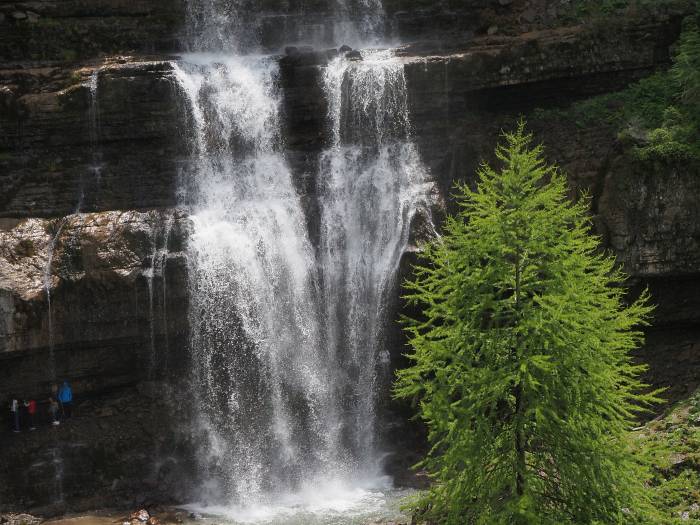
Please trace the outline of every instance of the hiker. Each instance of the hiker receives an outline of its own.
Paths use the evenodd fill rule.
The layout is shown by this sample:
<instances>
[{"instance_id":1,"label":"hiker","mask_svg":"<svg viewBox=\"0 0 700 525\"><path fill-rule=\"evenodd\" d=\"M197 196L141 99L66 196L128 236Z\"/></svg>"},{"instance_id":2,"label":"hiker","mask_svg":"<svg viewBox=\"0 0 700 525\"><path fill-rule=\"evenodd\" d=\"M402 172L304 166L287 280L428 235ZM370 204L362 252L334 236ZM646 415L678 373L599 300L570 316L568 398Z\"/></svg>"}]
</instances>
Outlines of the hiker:
<instances>
[{"instance_id":1,"label":"hiker","mask_svg":"<svg viewBox=\"0 0 700 525\"><path fill-rule=\"evenodd\" d=\"M49 401L49 405L48 410L51 416L52 424L55 426L60 424L59 417L58 419L59 406L57 401L54 397L50 397L48 401Z\"/></svg>"},{"instance_id":2,"label":"hiker","mask_svg":"<svg viewBox=\"0 0 700 525\"><path fill-rule=\"evenodd\" d=\"M58 393L58 400L61 406L63 414L66 419L70 418L72 414L72 405L73 397L72 390L68 382L64 381Z\"/></svg>"},{"instance_id":3,"label":"hiker","mask_svg":"<svg viewBox=\"0 0 700 525\"><path fill-rule=\"evenodd\" d=\"M27 399L23 398L20 404L20 426L29 426L29 418L28 409L29 403Z\"/></svg>"},{"instance_id":4,"label":"hiker","mask_svg":"<svg viewBox=\"0 0 700 525\"><path fill-rule=\"evenodd\" d=\"M12 398L10 404L10 408L11 414L13 418L14 426L13 432L18 433L20 432L20 409L18 400L16 398Z\"/></svg>"},{"instance_id":5,"label":"hiker","mask_svg":"<svg viewBox=\"0 0 700 525\"><path fill-rule=\"evenodd\" d=\"M32 431L36 430L35 422L36 406L36 402L33 398L28 401L25 401L25 405L26 407L29 425L29 430Z\"/></svg>"}]
</instances>

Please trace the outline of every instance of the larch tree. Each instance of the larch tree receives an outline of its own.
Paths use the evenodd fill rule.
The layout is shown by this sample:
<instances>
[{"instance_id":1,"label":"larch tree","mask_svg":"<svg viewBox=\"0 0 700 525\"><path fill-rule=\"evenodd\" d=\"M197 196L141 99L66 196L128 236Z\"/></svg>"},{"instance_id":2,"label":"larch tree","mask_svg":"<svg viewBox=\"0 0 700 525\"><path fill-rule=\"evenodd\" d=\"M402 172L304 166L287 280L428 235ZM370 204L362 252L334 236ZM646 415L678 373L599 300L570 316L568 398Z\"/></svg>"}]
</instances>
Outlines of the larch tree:
<instances>
[{"instance_id":1,"label":"larch tree","mask_svg":"<svg viewBox=\"0 0 700 525\"><path fill-rule=\"evenodd\" d=\"M625 299L624 276L612 257L600 251L600 239L592 234L587 197L572 203L567 197L567 183L561 171L545 162L541 146L534 146L522 123L495 150L501 169L482 164L475 191L464 185L457 187L458 213L446 221L443 235L426 246L412 281L407 283L407 300L424 314L419 318L405 320L411 348L409 367L398 372L395 396L417 400L419 415L427 425L431 450L421 465L433 476L434 484L416 504L425 518L448 524L533 524L645 522L644 466L631 454L627 437L639 411L656 401L657 392L648 393L639 377L645 367L635 363L629 353L644 341L640 328L647 323L652 308L646 293L630 304Z\"/></svg>"}]
</instances>

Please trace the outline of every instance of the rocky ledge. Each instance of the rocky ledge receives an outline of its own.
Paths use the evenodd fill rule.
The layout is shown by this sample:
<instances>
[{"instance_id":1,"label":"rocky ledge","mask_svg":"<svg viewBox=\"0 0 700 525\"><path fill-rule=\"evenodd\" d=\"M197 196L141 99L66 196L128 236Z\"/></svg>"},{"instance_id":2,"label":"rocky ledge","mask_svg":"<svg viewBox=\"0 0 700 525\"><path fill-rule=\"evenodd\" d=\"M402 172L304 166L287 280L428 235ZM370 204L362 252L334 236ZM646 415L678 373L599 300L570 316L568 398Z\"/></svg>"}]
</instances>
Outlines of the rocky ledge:
<instances>
[{"instance_id":1,"label":"rocky ledge","mask_svg":"<svg viewBox=\"0 0 700 525\"><path fill-rule=\"evenodd\" d=\"M167 387L185 366L186 312L186 264L182 251L188 221L183 213L173 210L73 214L53 219L3 219L0 234L0 341L0 381L4 392L38 400L37 430L30 432L25 421L22 434L0 433L3 460L0 467L0 508L35 508L58 502L58 507L42 509L47 513L62 512L67 502L74 508L104 505L108 500L131 503L138 493L173 495L183 483L169 478L175 456L185 462L188 454L172 452L188 438L177 439L174 411L182 394ZM77 396L73 417L56 426L50 424L46 401L53 383L69 379Z\"/></svg>"}]
</instances>

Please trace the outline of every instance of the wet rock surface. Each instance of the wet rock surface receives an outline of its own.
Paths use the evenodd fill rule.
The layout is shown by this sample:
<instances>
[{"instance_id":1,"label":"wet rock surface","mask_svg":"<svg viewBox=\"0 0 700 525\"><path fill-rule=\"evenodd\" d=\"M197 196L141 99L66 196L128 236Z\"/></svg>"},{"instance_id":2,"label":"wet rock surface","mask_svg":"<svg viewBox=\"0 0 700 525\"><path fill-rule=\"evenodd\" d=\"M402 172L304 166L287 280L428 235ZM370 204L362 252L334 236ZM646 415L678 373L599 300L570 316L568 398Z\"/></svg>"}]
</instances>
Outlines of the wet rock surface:
<instances>
[{"instance_id":1,"label":"wet rock surface","mask_svg":"<svg viewBox=\"0 0 700 525\"><path fill-rule=\"evenodd\" d=\"M170 209L147 212L109 212L71 215L56 219L17 219L0 231L2 290L2 340L4 347L0 354L0 380L3 384L3 402L10 393L37 400L36 430L30 431L24 413L19 434L4 432L11 425L3 411L0 441L4 456L0 466L0 502L3 508L33 508L51 514L103 505L106 500L132 502L140 498L168 498L169 483L181 484L173 456L186 462L186 436L179 437L173 424L183 391L170 387L183 368L185 331L184 260L181 255L183 230L188 226L183 214ZM53 383L65 380L71 382L76 400L72 417L51 426L47 400Z\"/></svg>"},{"instance_id":2,"label":"wet rock surface","mask_svg":"<svg viewBox=\"0 0 700 525\"><path fill-rule=\"evenodd\" d=\"M187 150L183 142L186 132L179 127L182 121L177 88L172 79L172 69L167 62L131 62L126 59L114 59L89 66L0 69L0 91L4 96L0 109L0 193L0 217L57 216L77 211L154 208L174 205L178 166Z\"/></svg>"}]
</instances>

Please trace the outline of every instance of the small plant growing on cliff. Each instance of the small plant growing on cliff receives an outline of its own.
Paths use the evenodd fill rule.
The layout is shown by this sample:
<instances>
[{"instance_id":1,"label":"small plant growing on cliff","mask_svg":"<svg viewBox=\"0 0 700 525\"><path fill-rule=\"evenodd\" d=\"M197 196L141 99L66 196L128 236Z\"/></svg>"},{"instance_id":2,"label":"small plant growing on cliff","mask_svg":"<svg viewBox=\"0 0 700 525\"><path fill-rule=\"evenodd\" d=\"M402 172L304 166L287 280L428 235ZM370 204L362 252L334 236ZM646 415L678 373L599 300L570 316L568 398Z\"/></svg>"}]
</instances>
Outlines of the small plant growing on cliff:
<instances>
[{"instance_id":1,"label":"small plant growing on cliff","mask_svg":"<svg viewBox=\"0 0 700 525\"><path fill-rule=\"evenodd\" d=\"M627 438L637 412L657 400L654 393L641 395L643 366L634 364L629 354L644 338L638 327L646 324L651 310L646 292L632 304L625 304L624 277L612 258L600 252L600 240L591 234L586 198L574 204L566 198L566 180L556 167L545 164L541 147L533 147L522 122L514 133L504 133L505 143L495 150L502 167L499 171L482 164L476 190L458 186L459 213L446 221L444 236L426 246L423 265L417 267L414 281L409 282L407 300L423 310L423 318L405 320L411 347L411 366L398 372L395 396L419 400L419 413L428 426L431 450L422 464L436 481L416 507L425 518L448 524L534 524L646 522L645 468L632 454Z\"/></svg>"}]
</instances>

